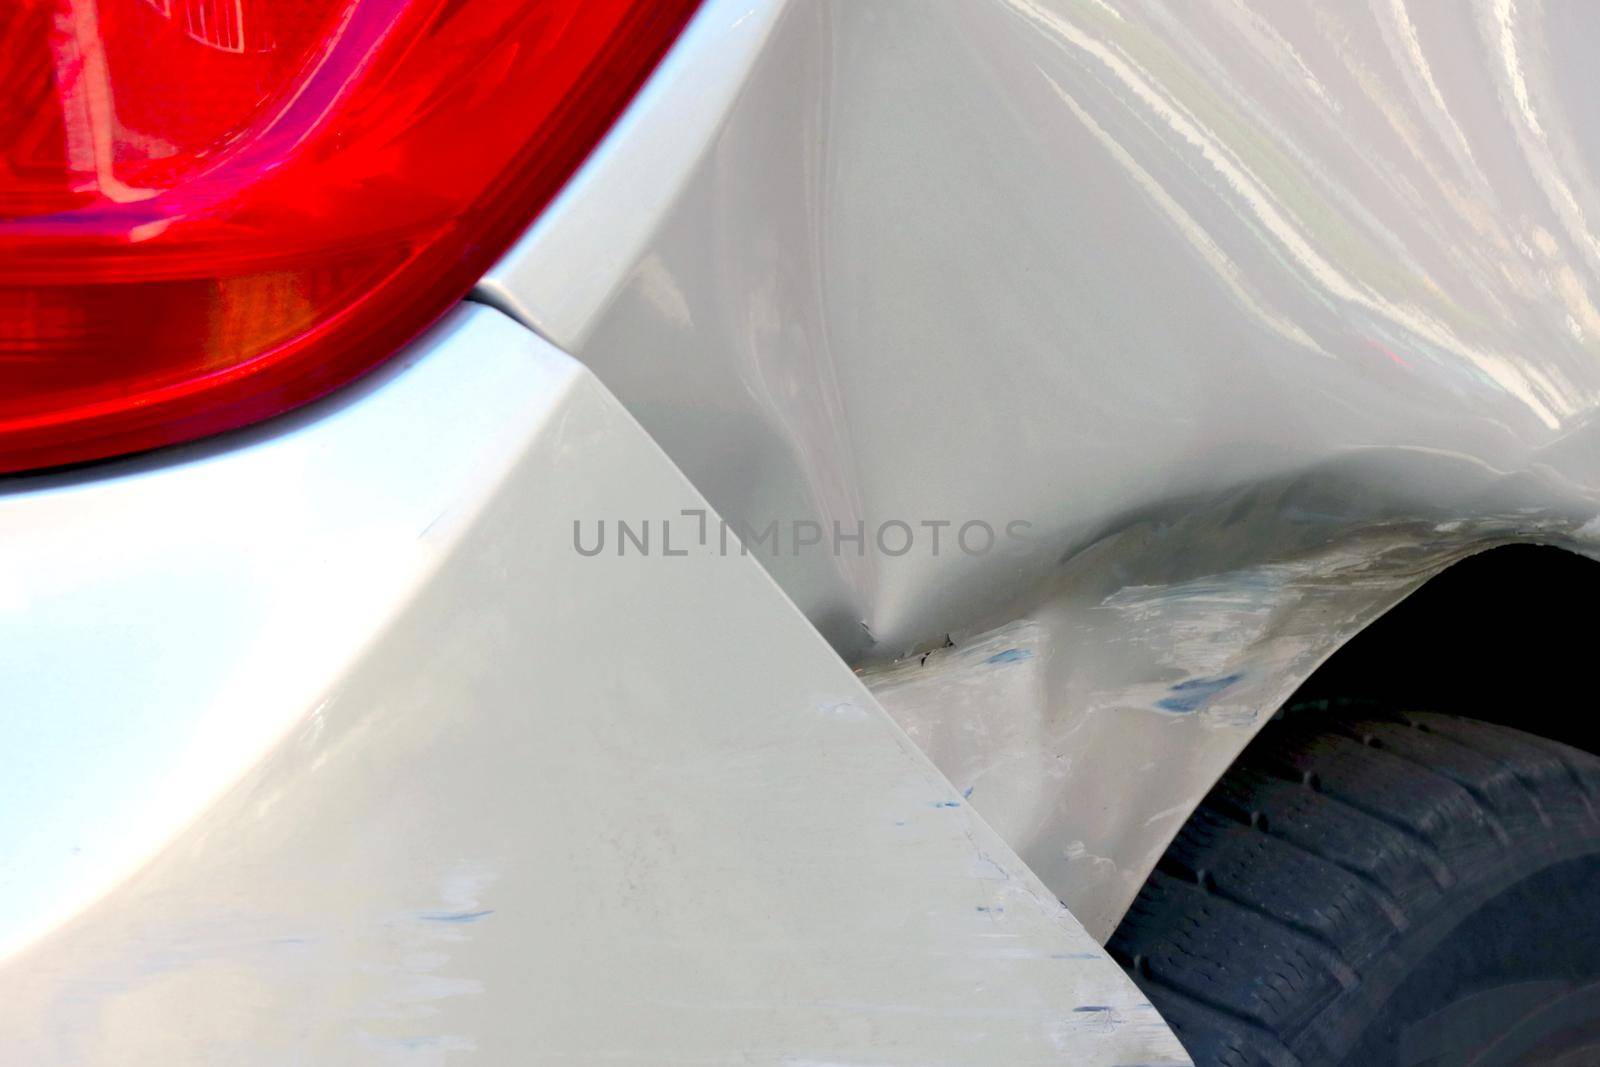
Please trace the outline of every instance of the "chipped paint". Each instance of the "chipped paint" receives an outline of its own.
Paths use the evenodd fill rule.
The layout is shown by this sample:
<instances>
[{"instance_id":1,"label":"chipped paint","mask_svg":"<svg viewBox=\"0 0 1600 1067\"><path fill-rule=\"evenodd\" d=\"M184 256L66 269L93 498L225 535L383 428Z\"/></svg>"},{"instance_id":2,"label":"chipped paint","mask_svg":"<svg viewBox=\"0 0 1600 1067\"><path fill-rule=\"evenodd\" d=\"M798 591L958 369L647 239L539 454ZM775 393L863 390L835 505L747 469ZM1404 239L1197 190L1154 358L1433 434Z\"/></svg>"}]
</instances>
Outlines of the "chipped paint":
<instances>
[{"instance_id":1,"label":"chipped paint","mask_svg":"<svg viewBox=\"0 0 1600 1067\"><path fill-rule=\"evenodd\" d=\"M1197 678L1174 684L1169 688L1170 696L1157 700L1154 706L1161 710L1184 714L1199 710L1210 702L1212 698L1238 682L1242 676L1236 673L1219 678Z\"/></svg>"}]
</instances>

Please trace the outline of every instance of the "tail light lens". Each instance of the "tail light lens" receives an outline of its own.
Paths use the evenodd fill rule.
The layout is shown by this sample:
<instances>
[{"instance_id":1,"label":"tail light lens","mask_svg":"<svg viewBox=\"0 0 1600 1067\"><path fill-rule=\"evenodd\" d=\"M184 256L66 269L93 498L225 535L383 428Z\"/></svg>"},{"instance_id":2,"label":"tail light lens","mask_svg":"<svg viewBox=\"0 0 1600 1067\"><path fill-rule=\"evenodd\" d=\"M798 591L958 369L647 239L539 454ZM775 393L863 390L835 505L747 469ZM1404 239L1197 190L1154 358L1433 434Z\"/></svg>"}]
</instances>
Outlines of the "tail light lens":
<instances>
[{"instance_id":1,"label":"tail light lens","mask_svg":"<svg viewBox=\"0 0 1600 1067\"><path fill-rule=\"evenodd\" d=\"M695 0L11 0L0 6L0 435L0 472L74 462L185 440L271 415L324 394L382 361L456 302L557 191L637 89L691 13Z\"/></svg>"}]
</instances>

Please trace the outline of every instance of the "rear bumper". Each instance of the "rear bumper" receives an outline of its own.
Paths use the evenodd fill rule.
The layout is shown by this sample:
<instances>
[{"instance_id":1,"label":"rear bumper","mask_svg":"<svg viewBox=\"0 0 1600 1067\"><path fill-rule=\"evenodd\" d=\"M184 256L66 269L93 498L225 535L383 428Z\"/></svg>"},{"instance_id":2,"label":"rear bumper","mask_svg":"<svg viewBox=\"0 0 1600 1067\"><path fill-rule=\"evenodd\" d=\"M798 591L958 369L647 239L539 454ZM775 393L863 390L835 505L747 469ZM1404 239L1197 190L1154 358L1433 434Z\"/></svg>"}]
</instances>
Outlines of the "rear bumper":
<instances>
[{"instance_id":1,"label":"rear bumper","mask_svg":"<svg viewBox=\"0 0 1600 1067\"><path fill-rule=\"evenodd\" d=\"M705 503L589 372L495 310L468 304L357 393L234 441L47 481L19 481L1 501L5 701L0 740L15 769L0 779L1 1028L12 1060L31 1063L355 1063L478 1051L478 1062L1164 1062L1183 1061L1170 1032L1110 960L913 746L751 557L690 545L685 556L576 552L573 523L673 517Z\"/></svg>"}]
</instances>

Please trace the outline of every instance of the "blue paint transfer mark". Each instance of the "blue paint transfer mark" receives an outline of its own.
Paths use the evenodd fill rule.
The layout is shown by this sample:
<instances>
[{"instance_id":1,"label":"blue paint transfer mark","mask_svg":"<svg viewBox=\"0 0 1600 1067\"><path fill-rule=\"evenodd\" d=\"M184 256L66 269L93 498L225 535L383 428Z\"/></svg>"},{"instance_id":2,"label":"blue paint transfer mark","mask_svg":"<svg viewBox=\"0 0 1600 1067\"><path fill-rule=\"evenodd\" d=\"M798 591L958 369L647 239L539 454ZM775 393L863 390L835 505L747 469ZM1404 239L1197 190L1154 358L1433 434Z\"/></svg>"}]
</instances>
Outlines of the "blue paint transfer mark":
<instances>
[{"instance_id":1,"label":"blue paint transfer mark","mask_svg":"<svg viewBox=\"0 0 1600 1067\"><path fill-rule=\"evenodd\" d=\"M473 923L494 914L492 908L478 911L431 912L419 913L418 918L423 921L454 924Z\"/></svg>"},{"instance_id":2,"label":"blue paint transfer mark","mask_svg":"<svg viewBox=\"0 0 1600 1067\"><path fill-rule=\"evenodd\" d=\"M1191 679L1172 686L1169 691L1174 695L1163 698L1155 702L1155 708L1177 713L1190 713L1196 711L1212 698L1238 681L1243 675L1235 673L1213 679Z\"/></svg>"},{"instance_id":3,"label":"blue paint transfer mark","mask_svg":"<svg viewBox=\"0 0 1600 1067\"><path fill-rule=\"evenodd\" d=\"M968 786L962 793L963 798L970 798L975 787L973 786Z\"/></svg>"},{"instance_id":4,"label":"blue paint transfer mark","mask_svg":"<svg viewBox=\"0 0 1600 1067\"><path fill-rule=\"evenodd\" d=\"M976 906L975 911L983 913L1003 913L1005 908L998 906L992 907L988 906Z\"/></svg>"},{"instance_id":5,"label":"blue paint transfer mark","mask_svg":"<svg viewBox=\"0 0 1600 1067\"><path fill-rule=\"evenodd\" d=\"M1010 648L990 656L983 662L987 664L996 665L1019 662L1032 658L1032 651L1018 648Z\"/></svg>"},{"instance_id":6,"label":"blue paint transfer mark","mask_svg":"<svg viewBox=\"0 0 1600 1067\"><path fill-rule=\"evenodd\" d=\"M1099 960L1103 958L1099 953L1091 952L1076 952L1074 953L1064 953L1052 954L1049 958L1063 960Z\"/></svg>"},{"instance_id":7,"label":"blue paint transfer mark","mask_svg":"<svg viewBox=\"0 0 1600 1067\"><path fill-rule=\"evenodd\" d=\"M1107 1012L1111 1010L1110 1006L1092 1005L1076 1006L1073 1011L1079 1013L1084 1013Z\"/></svg>"},{"instance_id":8,"label":"blue paint transfer mark","mask_svg":"<svg viewBox=\"0 0 1600 1067\"><path fill-rule=\"evenodd\" d=\"M954 800L944 800L931 802L931 806L937 808L956 808L961 806L961 802Z\"/></svg>"}]
</instances>

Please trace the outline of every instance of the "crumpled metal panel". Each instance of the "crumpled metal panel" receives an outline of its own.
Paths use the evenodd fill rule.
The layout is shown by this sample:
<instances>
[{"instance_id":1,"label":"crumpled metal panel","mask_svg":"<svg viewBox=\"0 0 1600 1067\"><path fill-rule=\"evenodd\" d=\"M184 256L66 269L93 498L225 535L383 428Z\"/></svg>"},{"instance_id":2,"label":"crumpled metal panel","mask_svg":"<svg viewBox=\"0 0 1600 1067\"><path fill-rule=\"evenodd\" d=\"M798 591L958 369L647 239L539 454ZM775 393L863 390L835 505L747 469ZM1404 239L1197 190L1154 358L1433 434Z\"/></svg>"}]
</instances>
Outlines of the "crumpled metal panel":
<instances>
[{"instance_id":1,"label":"crumpled metal panel","mask_svg":"<svg viewBox=\"0 0 1600 1067\"><path fill-rule=\"evenodd\" d=\"M904 552L780 551L762 561L841 653L874 666L1019 621L1037 626L1045 668L1033 704L978 713L984 722L1016 714L998 748L945 707L885 700L953 776L989 764L1027 777L974 802L1098 934L1105 934L1191 804L1288 691L1352 633L1454 558L1504 540L1542 540L1592 552L1600 529L1600 180L1600 115L1590 75L1600 61L1600 10L1579 2L1306 4L1240 0L991 0L933 5L904 0L791 3L710 3L695 32L586 173L647 175L655 210L583 232L594 245L625 250L583 300L559 281L574 219L606 218L604 188L581 180L485 283L484 292L570 349L608 384L723 514L750 524L948 522L1031 523L1029 553ZM695 60L728 43L710 99L721 120L691 128L681 155L656 172L637 130L700 87Z\"/></svg>"}]
</instances>

